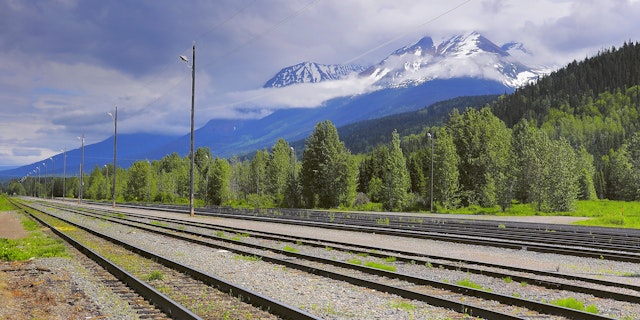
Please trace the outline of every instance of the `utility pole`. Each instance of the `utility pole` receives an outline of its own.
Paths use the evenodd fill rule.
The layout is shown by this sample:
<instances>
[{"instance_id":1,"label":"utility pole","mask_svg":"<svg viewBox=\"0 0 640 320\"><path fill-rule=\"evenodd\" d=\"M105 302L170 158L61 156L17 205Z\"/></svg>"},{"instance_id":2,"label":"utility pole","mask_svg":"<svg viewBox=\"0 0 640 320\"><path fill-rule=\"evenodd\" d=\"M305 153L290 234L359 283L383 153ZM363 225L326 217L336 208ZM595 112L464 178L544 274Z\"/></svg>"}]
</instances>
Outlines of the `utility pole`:
<instances>
[{"instance_id":1,"label":"utility pole","mask_svg":"<svg viewBox=\"0 0 640 320\"><path fill-rule=\"evenodd\" d=\"M80 170L79 189L78 204L80 204L82 200L83 188L83 172L84 152L84 133L83 133L81 138L81 157Z\"/></svg>"},{"instance_id":2,"label":"utility pole","mask_svg":"<svg viewBox=\"0 0 640 320\"><path fill-rule=\"evenodd\" d=\"M115 112L112 116L114 120L114 137L113 166L113 170L112 203L112 207L115 208L116 206L116 181L117 171L116 164L117 142L117 124L118 108L119 107L115 106Z\"/></svg>"}]
</instances>

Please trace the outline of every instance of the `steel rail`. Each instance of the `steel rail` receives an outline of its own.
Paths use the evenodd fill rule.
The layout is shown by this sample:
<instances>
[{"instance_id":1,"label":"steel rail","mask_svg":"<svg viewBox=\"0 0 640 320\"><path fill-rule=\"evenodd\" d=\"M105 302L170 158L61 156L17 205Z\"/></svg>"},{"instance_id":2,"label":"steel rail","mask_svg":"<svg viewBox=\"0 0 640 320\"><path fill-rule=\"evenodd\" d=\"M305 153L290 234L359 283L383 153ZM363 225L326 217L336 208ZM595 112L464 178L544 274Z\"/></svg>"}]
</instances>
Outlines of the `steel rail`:
<instances>
[{"instance_id":1,"label":"steel rail","mask_svg":"<svg viewBox=\"0 0 640 320\"><path fill-rule=\"evenodd\" d=\"M289 219L277 217L250 216L225 213L214 213L197 211L197 214L266 222L275 222L303 226L319 226L339 230L366 232L373 232L381 234L426 239L497 247L518 250L522 249L535 252L559 254L627 262L640 263L640 255L632 252L626 252L597 249L592 249L588 247L571 247L562 242L563 246L543 243L537 243L535 236L518 241L503 239L487 239L488 235L484 233L478 233L472 236L452 234L441 232L423 232L411 230L402 230L378 225L364 226L326 222L315 222L298 219ZM164 206L150 207L124 204L120 207L140 208L184 213L184 210ZM495 229L493 229L491 235L495 236Z\"/></svg>"},{"instance_id":2,"label":"steel rail","mask_svg":"<svg viewBox=\"0 0 640 320\"><path fill-rule=\"evenodd\" d=\"M153 217L128 213L127 216L179 224L212 230L225 230L225 231L246 233L253 237L277 241L287 240L294 242L302 242L303 245L319 247L325 247L328 242L346 247L343 249L333 246L333 249L358 253L363 253L383 259L392 256L398 261L407 263L416 262L429 262L426 260L422 261L414 258L407 258L403 256L420 256L422 255L404 251L384 250L398 254L393 255L371 252L381 250L381 248L349 244L331 241L319 240L303 237L282 236L274 233L264 232L257 232L249 229L227 228L216 227L210 224L199 222L195 222L163 217ZM608 298L640 304L640 296L624 294L612 291L589 288L582 286L551 282L530 277L521 276L503 272L498 272L469 267L461 267L460 265L430 262L434 268L443 268L451 270L462 270L466 272L488 276L501 279L508 277L517 282L525 282L554 290L563 290L593 295L602 298ZM581 281L601 285L625 288L640 292L640 287L631 284L619 283L602 280L562 274L529 269L495 265L496 264L484 264L489 267L508 269L511 271L536 274L536 275L553 277L576 281ZM453 261L473 264L478 264L478 262L455 260ZM363 247L362 251L353 250L352 247ZM426 256L433 259L443 259L444 257ZM132 220L117 217L116 219ZM112 210L104 210L109 213Z\"/></svg>"},{"instance_id":3,"label":"steel rail","mask_svg":"<svg viewBox=\"0 0 640 320\"><path fill-rule=\"evenodd\" d=\"M409 263L421 262L430 263L433 267L451 270L463 270L467 272L497 278L509 277L516 282L525 282L547 288L589 294L597 297L608 298L635 303L640 303L640 296L624 294L612 291L589 288L583 286L552 282L535 278L475 268L467 266L461 267L459 263L473 264L488 267L505 269L511 271L584 282L600 285L624 288L640 292L640 287L627 283L614 282L559 273L485 263L469 260L451 259L446 257L426 255L403 251L382 249L393 254L372 253L372 249L378 252L381 248L324 240L319 241L313 238L285 236L274 233L238 228L218 227L207 223L187 221L178 219L162 217L153 217L141 214L127 213L127 217L132 217L172 223L218 231L239 232L246 233L253 237L277 241L284 241L300 242L304 245L319 247L325 247L327 242L334 245L333 249L358 253L359 252L380 258L386 258L392 256L398 261ZM409 256L452 261L457 264L451 264L431 262L414 258L405 258ZM112 217L116 219L138 222L125 217ZM117 211L106 209L99 209L103 212L112 213ZM353 250L354 247L363 249L361 251ZM336 245L345 246L345 248L334 247ZM76 211L83 214L87 212ZM164 226L155 226L162 228Z\"/></svg>"},{"instance_id":4,"label":"steel rail","mask_svg":"<svg viewBox=\"0 0 640 320\"><path fill-rule=\"evenodd\" d=\"M266 310L271 313L285 319L302 319L319 320L320 318L303 311L239 286L237 286L224 280L189 267L167 258L124 242L94 230L90 229L71 221L50 214L32 206L27 206L30 208L54 217L83 230L113 243L146 258L150 259L176 271L187 274L191 277L208 285L215 287L220 291L229 293L256 307ZM177 318L182 320L182 317Z\"/></svg>"},{"instance_id":5,"label":"steel rail","mask_svg":"<svg viewBox=\"0 0 640 320\"><path fill-rule=\"evenodd\" d=\"M41 219L27 210L20 204L13 202L13 204L42 225L48 228L58 236L82 253L94 261L106 270L139 294L146 300L157 307L171 317L175 319L201 319L201 318L170 298L156 290L144 282L100 255L59 230L52 225ZM29 206L32 210L38 210L36 209Z\"/></svg>"}]
</instances>

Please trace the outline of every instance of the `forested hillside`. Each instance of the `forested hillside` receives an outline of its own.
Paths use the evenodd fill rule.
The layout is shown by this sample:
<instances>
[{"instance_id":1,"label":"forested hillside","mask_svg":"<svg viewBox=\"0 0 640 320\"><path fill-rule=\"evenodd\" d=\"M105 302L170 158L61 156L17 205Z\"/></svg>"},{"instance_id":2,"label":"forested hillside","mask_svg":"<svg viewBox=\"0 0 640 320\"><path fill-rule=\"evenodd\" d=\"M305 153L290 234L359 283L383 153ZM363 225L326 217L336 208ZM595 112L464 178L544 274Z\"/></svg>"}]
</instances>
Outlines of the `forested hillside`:
<instances>
[{"instance_id":1,"label":"forested hillside","mask_svg":"<svg viewBox=\"0 0 640 320\"><path fill-rule=\"evenodd\" d=\"M496 100L499 95L481 95L479 96L464 96L446 100L435 103L417 111L406 112L371 120L363 121L337 128L341 138L352 153L358 154L363 153L367 153L380 144L391 143L391 133L396 129L401 137L420 133L426 127L443 125L448 119L449 115L453 109L465 110L467 108L480 108Z\"/></svg>"},{"instance_id":2,"label":"forested hillside","mask_svg":"<svg viewBox=\"0 0 640 320\"><path fill-rule=\"evenodd\" d=\"M541 123L546 121L552 110L561 110L575 116L586 115L595 115L592 103L601 93L614 93L619 92L626 93L628 89L640 83L640 45L636 43L625 43L622 47L603 50L595 56L579 62L575 61L546 77L541 78L537 82L519 88L512 94L505 96L493 105L492 109L495 115L511 127L523 118ZM640 102L638 95L634 93L632 102L636 107ZM599 110L601 114L605 110Z\"/></svg>"},{"instance_id":3,"label":"forested hillside","mask_svg":"<svg viewBox=\"0 0 640 320\"><path fill-rule=\"evenodd\" d=\"M535 83L522 87L512 94L497 100L492 106L492 112L511 128L523 119L529 120L534 125L542 129L552 140L564 139L576 150L583 148L594 158L595 173L594 181L597 194L601 198L630 200L638 199L638 184L630 181L640 178L631 168L638 169L640 152L637 137L640 126L639 118L640 100L640 45L636 43L626 43L621 47L604 50L596 56L580 62L574 62Z\"/></svg>"}]
</instances>

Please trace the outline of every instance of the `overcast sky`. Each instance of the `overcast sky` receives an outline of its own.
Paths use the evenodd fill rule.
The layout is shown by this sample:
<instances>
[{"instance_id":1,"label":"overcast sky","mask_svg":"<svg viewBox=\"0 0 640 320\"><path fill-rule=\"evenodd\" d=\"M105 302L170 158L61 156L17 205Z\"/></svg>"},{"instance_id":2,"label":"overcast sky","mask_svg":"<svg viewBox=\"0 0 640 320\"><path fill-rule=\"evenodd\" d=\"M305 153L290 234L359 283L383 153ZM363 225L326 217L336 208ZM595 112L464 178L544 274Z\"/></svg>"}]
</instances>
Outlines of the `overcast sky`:
<instances>
[{"instance_id":1,"label":"overcast sky","mask_svg":"<svg viewBox=\"0 0 640 320\"><path fill-rule=\"evenodd\" d=\"M298 106L311 107L330 97L367 90L358 82L280 89L260 89L264 83L282 68L305 61L328 64L351 63L366 65L378 62L396 49L414 43L424 36L431 36L436 44L453 35L477 30L498 45L511 41L521 41L534 55L536 64L558 66L596 54L600 49L640 40L640 2L627 0L457 0L447 1L425 0L218 0L186 1L142 0L97 1L67 0L0 0L0 170L9 166L23 165L47 158L65 149L79 148L77 137L85 133L87 143L95 143L113 135L113 120L107 115L117 104L119 112L118 133L148 132L181 135L189 132L191 80L191 67L178 59L179 55L191 56L193 40L196 46L196 128L213 118L259 117L274 109Z\"/></svg>"}]
</instances>

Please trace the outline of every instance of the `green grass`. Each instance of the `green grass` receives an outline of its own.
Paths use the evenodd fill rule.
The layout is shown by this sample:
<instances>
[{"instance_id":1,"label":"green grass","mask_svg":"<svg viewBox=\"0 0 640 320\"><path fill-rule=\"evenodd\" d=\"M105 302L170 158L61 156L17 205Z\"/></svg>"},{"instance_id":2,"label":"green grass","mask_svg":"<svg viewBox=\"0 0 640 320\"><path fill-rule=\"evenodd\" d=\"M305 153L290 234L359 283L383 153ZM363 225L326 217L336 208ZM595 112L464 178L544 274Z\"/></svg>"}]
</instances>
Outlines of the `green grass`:
<instances>
[{"instance_id":1,"label":"green grass","mask_svg":"<svg viewBox=\"0 0 640 320\"><path fill-rule=\"evenodd\" d=\"M582 201L578 203L578 212L582 213L582 216L591 217L592 219L575 223L580 225L591 226L621 227L624 228L640 228L640 202L630 202L607 200L601 200L599 201Z\"/></svg>"},{"instance_id":2,"label":"green grass","mask_svg":"<svg viewBox=\"0 0 640 320\"><path fill-rule=\"evenodd\" d=\"M408 311L413 311L417 309L417 306L411 303L402 301L393 301L390 306L396 309Z\"/></svg>"},{"instance_id":3,"label":"green grass","mask_svg":"<svg viewBox=\"0 0 640 320\"><path fill-rule=\"evenodd\" d=\"M585 307L583 302L570 297L570 298L561 299L557 299L550 302L551 304L563 307L577 310L584 311L595 314L599 313L598 312L598 308L594 305L590 305L586 307Z\"/></svg>"},{"instance_id":4,"label":"green grass","mask_svg":"<svg viewBox=\"0 0 640 320\"><path fill-rule=\"evenodd\" d=\"M572 212L536 212L534 207L530 204L522 204L514 203L508 211L504 212L498 207L483 208L478 206L472 206L463 208L446 210L441 210L440 213L459 214L492 215L499 216L561 216L586 217L591 219L574 223L579 225L632 228L640 228L640 202L630 202L610 200L585 200L576 202L576 210Z\"/></svg>"},{"instance_id":5,"label":"green grass","mask_svg":"<svg viewBox=\"0 0 640 320\"><path fill-rule=\"evenodd\" d=\"M7 199L6 196L0 196L0 212L7 211L11 211L16 210L16 207L11 204Z\"/></svg>"},{"instance_id":6,"label":"green grass","mask_svg":"<svg viewBox=\"0 0 640 320\"><path fill-rule=\"evenodd\" d=\"M284 247L283 250L288 252L297 253L299 250L293 247L287 245L287 246Z\"/></svg>"},{"instance_id":7,"label":"green grass","mask_svg":"<svg viewBox=\"0 0 640 320\"><path fill-rule=\"evenodd\" d=\"M151 272L144 277L144 280L149 281L157 280L161 280L165 277L164 276L160 271L155 270Z\"/></svg>"},{"instance_id":8,"label":"green grass","mask_svg":"<svg viewBox=\"0 0 640 320\"><path fill-rule=\"evenodd\" d=\"M366 263L365 261L365 266L378 269L384 270L392 272L396 272L396 266L388 265L385 264L372 261L367 261Z\"/></svg>"},{"instance_id":9,"label":"green grass","mask_svg":"<svg viewBox=\"0 0 640 320\"><path fill-rule=\"evenodd\" d=\"M158 221L151 221L150 224L156 226L162 227L166 227L169 226L165 223Z\"/></svg>"},{"instance_id":10,"label":"green grass","mask_svg":"<svg viewBox=\"0 0 640 320\"><path fill-rule=\"evenodd\" d=\"M230 239L233 241L241 242L242 241L246 238L248 238L251 236L247 233L236 233L235 236L231 237Z\"/></svg>"},{"instance_id":11,"label":"green grass","mask_svg":"<svg viewBox=\"0 0 640 320\"><path fill-rule=\"evenodd\" d=\"M491 292L491 289L482 287L482 286L478 284L471 281L470 279L466 278L462 280L458 280L457 285L475 289L484 291Z\"/></svg>"},{"instance_id":12,"label":"green grass","mask_svg":"<svg viewBox=\"0 0 640 320\"><path fill-rule=\"evenodd\" d=\"M25 238L19 239L12 239L0 238L0 260L7 261L24 261L33 258L56 257L69 257L65 246L61 240L52 238L40 231L37 223L31 220L25 218L22 222L25 230L29 231L29 235Z\"/></svg>"}]
</instances>

